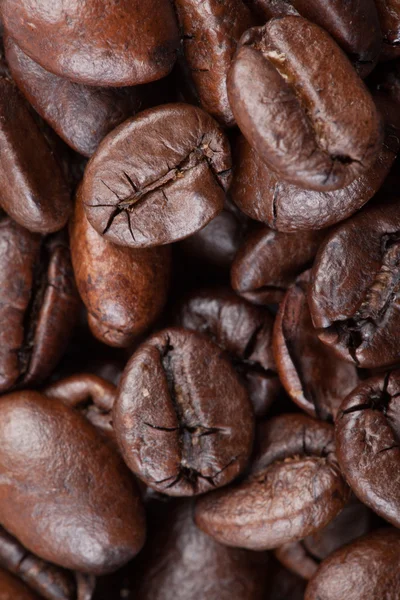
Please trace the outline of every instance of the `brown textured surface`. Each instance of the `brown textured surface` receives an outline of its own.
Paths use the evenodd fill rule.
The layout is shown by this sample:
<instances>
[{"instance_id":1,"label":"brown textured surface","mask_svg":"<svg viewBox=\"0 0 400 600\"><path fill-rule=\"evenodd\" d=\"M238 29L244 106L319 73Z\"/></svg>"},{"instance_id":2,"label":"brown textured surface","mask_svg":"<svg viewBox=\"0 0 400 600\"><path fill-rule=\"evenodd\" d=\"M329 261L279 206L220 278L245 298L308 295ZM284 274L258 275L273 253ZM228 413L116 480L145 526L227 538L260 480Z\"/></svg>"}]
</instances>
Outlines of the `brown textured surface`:
<instances>
[{"instance_id":1,"label":"brown textured surface","mask_svg":"<svg viewBox=\"0 0 400 600\"><path fill-rule=\"evenodd\" d=\"M245 300L239 297L227 288L200 290L187 297L180 307L177 317L177 323L185 328L194 330L206 335L215 343L227 352L236 370L241 377L248 391L256 417L264 416L281 391L281 387L277 374L272 348L272 332L274 320L272 314L266 309L252 305Z\"/></svg>"},{"instance_id":2,"label":"brown textured surface","mask_svg":"<svg viewBox=\"0 0 400 600\"><path fill-rule=\"evenodd\" d=\"M0 217L0 255L2 259L2 268L0 274L0 390L5 391L16 385L30 385L40 382L50 374L63 354L75 323L79 304L73 276L68 248L62 238L57 235L43 238L24 229L7 217Z\"/></svg>"},{"instance_id":3,"label":"brown textured surface","mask_svg":"<svg viewBox=\"0 0 400 600\"><path fill-rule=\"evenodd\" d=\"M400 467L400 370L365 380L343 403L336 422L337 454L342 471L353 491L363 502L381 516L396 526L400 528L400 479L398 475Z\"/></svg>"},{"instance_id":4,"label":"brown textured surface","mask_svg":"<svg viewBox=\"0 0 400 600\"><path fill-rule=\"evenodd\" d=\"M116 4L115 0L81 0L67 3L63 0L4 0L1 7L1 13L7 31L27 54L49 71L78 82L92 85L113 86L135 85L161 78L168 74L174 64L178 42L178 31L170 0L119 0Z\"/></svg>"},{"instance_id":5,"label":"brown textured surface","mask_svg":"<svg viewBox=\"0 0 400 600\"><path fill-rule=\"evenodd\" d=\"M285 414L263 423L258 432L259 448L248 475L240 482L208 494L196 502L195 522L203 531L221 543L256 550L272 549L303 538L316 532L330 522L343 508L349 498L349 491L340 473L335 456L334 431L331 425L314 420L307 416Z\"/></svg>"},{"instance_id":6,"label":"brown textured surface","mask_svg":"<svg viewBox=\"0 0 400 600\"><path fill-rule=\"evenodd\" d=\"M355 72L347 58L324 30L300 17L288 16L281 19L272 19L264 27L254 28L244 34L228 76L228 93L232 111L242 132L264 161L282 178L301 187L322 191L334 190L346 186L370 168L377 158L383 137L379 115L368 91Z\"/></svg>"},{"instance_id":7,"label":"brown textured surface","mask_svg":"<svg viewBox=\"0 0 400 600\"><path fill-rule=\"evenodd\" d=\"M321 231L299 232L288 234L274 231L268 228L260 226L251 231L233 261L231 271L231 285L236 292L251 302L258 304L278 303L283 297L289 286L293 284L297 276L312 265L315 256L326 233Z\"/></svg>"},{"instance_id":8,"label":"brown textured surface","mask_svg":"<svg viewBox=\"0 0 400 600\"><path fill-rule=\"evenodd\" d=\"M69 569L99 574L114 570L126 563L139 551L144 542L145 529L144 516L138 492L128 471L117 454L107 446L89 423L77 413L56 400L47 398L35 392L26 391L3 396L0 406L0 523L28 549L39 557Z\"/></svg>"},{"instance_id":9,"label":"brown textured surface","mask_svg":"<svg viewBox=\"0 0 400 600\"><path fill-rule=\"evenodd\" d=\"M0 568L0 600L42 600L39 596L32 591L27 588L24 584L12 575L6 571Z\"/></svg>"},{"instance_id":10,"label":"brown textured surface","mask_svg":"<svg viewBox=\"0 0 400 600\"><path fill-rule=\"evenodd\" d=\"M323 420L335 421L336 415L343 400L359 383L359 377L355 366L337 357L333 351L319 340L317 333L313 326L307 300L307 291L309 286L310 272L308 271L299 277L294 285L290 288L281 302L275 323L274 332L274 353L280 379L290 397L304 410L309 414Z\"/></svg>"},{"instance_id":11,"label":"brown textured surface","mask_svg":"<svg viewBox=\"0 0 400 600\"><path fill-rule=\"evenodd\" d=\"M400 246L399 241L400 221L399 200L387 195L378 198L365 209L336 228L322 243L313 267L311 284L309 288L309 304L314 325L319 331L319 338L334 349L341 357L363 368L373 368L394 365L400 360L400 352L397 333L400 322L399 304L400 300L399 265Z\"/></svg>"},{"instance_id":12,"label":"brown textured surface","mask_svg":"<svg viewBox=\"0 0 400 600\"><path fill-rule=\"evenodd\" d=\"M246 465L252 448L254 423L252 408L246 392L229 361L219 348L205 337L194 332L178 328L170 328L151 336L136 352L128 363L123 374L114 408L114 427L123 457L133 472L152 488L172 496L188 496L205 492L228 483L241 473Z\"/></svg>"},{"instance_id":13,"label":"brown textured surface","mask_svg":"<svg viewBox=\"0 0 400 600\"><path fill-rule=\"evenodd\" d=\"M231 158L228 140L216 122L201 109L182 103L165 105L144 111L117 128L105 138L90 161L86 170L82 188L82 195L87 216L93 227L110 241L124 246L145 247L166 244L185 238L202 228L222 210L227 188L231 177Z\"/></svg>"},{"instance_id":14,"label":"brown textured surface","mask_svg":"<svg viewBox=\"0 0 400 600\"><path fill-rule=\"evenodd\" d=\"M400 4L399 0L375 0L383 36L383 49L381 58L385 60L395 58L400 56Z\"/></svg>"},{"instance_id":15,"label":"brown textured surface","mask_svg":"<svg viewBox=\"0 0 400 600\"><path fill-rule=\"evenodd\" d=\"M347 54L361 76L365 77L374 67L379 57L382 41L378 15L374 0L266 0L247 0L250 7L266 20L287 15L300 15L317 24L327 31Z\"/></svg>"},{"instance_id":16,"label":"brown textured surface","mask_svg":"<svg viewBox=\"0 0 400 600\"><path fill-rule=\"evenodd\" d=\"M149 328L160 313L165 303L169 286L170 268L170 248L160 248L138 249L120 247L109 242L95 231L86 218L80 191L78 191L74 218L71 224L71 252L77 286L82 299L88 311L89 325L94 335L102 341L112 346L120 347L129 346L137 336Z\"/></svg>"},{"instance_id":17,"label":"brown textured surface","mask_svg":"<svg viewBox=\"0 0 400 600\"><path fill-rule=\"evenodd\" d=\"M226 77L240 37L247 29L256 24L254 18L242 0L185 0L174 0L183 36L183 47L184 55L202 107L223 125L228 126L234 126L235 122L229 103L226 86Z\"/></svg>"},{"instance_id":18,"label":"brown textured surface","mask_svg":"<svg viewBox=\"0 0 400 600\"><path fill-rule=\"evenodd\" d=\"M0 175L2 183L0 198L0 206L19 224L34 232L49 233L62 229L70 216L72 206L66 182L47 142L32 117L25 101L14 84L4 78L0 78L0 143L2 149L0 159Z\"/></svg>"},{"instance_id":19,"label":"brown textured surface","mask_svg":"<svg viewBox=\"0 0 400 600\"><path fill-rule=\"evenodd\" d=\"M305 600L369 600L398 600L400 592L400 574L399 565L400 543L400 532L394 529L387 529L374 532L337 551L325 560L314 577L308 585L305 596Z\"/></svg>"},{"instance_id":20,"label":"brown textured surface","mask_svg":"<svg viewBox=\"0 0 400 600\"><path fill-rule=\"evenodd\" d=\"M144 92L141 87L123 88L104 88L79 84L51 73L44 69L21 50L13 39L9 37L5 39L6 58L15 82L34 108L51 126L66 143L77 152L86 156L91 156L103 138L118 125L139 111L143 103Z\"/></svg>"}]
</instances>

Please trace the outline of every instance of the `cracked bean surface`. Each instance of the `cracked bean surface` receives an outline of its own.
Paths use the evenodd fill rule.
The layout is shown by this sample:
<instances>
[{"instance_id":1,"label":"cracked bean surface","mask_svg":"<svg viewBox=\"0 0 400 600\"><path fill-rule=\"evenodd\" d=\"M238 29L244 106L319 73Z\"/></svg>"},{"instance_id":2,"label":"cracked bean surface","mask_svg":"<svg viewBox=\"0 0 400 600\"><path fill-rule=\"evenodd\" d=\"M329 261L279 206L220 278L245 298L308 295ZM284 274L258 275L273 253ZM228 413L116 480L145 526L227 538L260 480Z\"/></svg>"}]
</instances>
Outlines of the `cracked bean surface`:
<instances>
[{"instance_id":1,"label":"cracked bean surface","mask_svg":"<svg viewBox=\"0 0 400 600\"><path fill-rule=\"evenodd\" d=\"M378 197L375 201L331 232L321 246L314 264L309 292L309 304L313 322L322 341L332 347L338 355L362 368L387 367L398 363L400 356L397 334L400 323L400 217L397 198L390 197Z\"/></svg>"},{"instance_id":2,"label":"cracked bean surface","mask_svg":"<svg viewBox=\"0 0 400 600\"><path fill-rule=\"evenodd\" d=\"M271 19L265 26L248 30L242 37L228 76L228 95L233 113L242 132L264 161L282 178L301 187L322 191L336 190L349 184L372 166L381 148L383 131L380 118L370 94L344 54L324 30L301 17L288 16L278 19Z\"/></svg>"},{"instance_id":3,"label":"cracked bean surface","mask_svg":"<svg viewBox=\"0 0 400 600\"><path fill-rule=\"evenodd\" d=\"M252 449L254 422L252 408L246 392L229 361L220 349L205 337L191 331L172 327L154 335L141 345L129 362L122 377L114 407L113 422L118 442L125 461L134 473L152 488L169 495L178 496L189 496L199 494L227 484L243 471Z\"/></svg>"},{"instance_id":4,"label":"cracked bean surface","mask_svg":"<svg viewBox=\"0 0 400 600\"><path fill-rule=\"evenodd\" d=\"M361 501L396 527L400 527L400 371L397 370L387 374L383 374L367 380L357 387L355 391L345 399L339 411L336 424L337 454L341 469L350 486Z\"/></svg>"},{"instance_id":5,"label":"cracked bean surface","mask_svg":"<svg viewBox=\"0 0 400 600\"><path fill-rule=\"evenodd\" d=\"M145 247L167 244L187 237L204 227L223 209L225 194L231 179L231 154L228 140L216 121L200 109L189 105L177 103L165 105L145 111L121 125L105 138L88 164L83 181L82 192L83 201L88 219L94 228L110 241L122 246Z\"/></svg>"},{"instance_id":6,"label":"cracked bean surface","mask_svg":"<svg viewBox=\"0 0 400 600\"><path fill-rule=\"evenodd\" d=\"M300 414L286 414L262 423L257 431L259 446L249 472L244 479L223 489L211 492L196 501L195 521L202 530L224 544L256 550L266 550L299 540L318 531L325 526L343 509L349 498L349 490L340 473L335 454L334 433L333 426Z\"/></svg>"}]
</instances>

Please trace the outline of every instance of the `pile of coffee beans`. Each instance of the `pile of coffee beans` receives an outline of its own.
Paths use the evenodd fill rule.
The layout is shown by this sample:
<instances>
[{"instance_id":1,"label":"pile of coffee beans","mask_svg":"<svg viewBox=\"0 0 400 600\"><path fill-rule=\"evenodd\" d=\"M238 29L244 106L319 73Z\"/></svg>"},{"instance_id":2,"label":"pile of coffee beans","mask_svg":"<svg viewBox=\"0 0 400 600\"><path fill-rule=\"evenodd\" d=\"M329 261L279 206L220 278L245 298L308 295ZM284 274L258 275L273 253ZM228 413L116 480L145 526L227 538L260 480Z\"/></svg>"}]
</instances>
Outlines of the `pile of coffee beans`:
<instances>
[{"instance_id":1,"label":"pile of coffee beans","mask_svg":"<svg viewBox=\"0 0 400 600\"><path fill-rule=\"evenodd\" d=\"M0 0L0 600L400 600L400 169L400 0Z\"/></svg>"}]
</instances>

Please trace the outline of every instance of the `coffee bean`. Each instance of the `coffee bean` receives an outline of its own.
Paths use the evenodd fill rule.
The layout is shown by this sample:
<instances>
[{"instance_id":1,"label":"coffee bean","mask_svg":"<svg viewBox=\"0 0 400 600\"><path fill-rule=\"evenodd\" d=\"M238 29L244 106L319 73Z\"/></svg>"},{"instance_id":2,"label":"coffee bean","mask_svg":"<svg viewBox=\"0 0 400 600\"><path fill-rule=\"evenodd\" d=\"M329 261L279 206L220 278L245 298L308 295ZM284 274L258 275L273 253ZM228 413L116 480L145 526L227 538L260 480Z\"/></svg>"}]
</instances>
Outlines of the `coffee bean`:
<instances>
[{"instance_id":1,"label":"coffee bean","mask_svg":"<svg viewBox=\"0 0 400 600\"><path fill-rule=\"evenodd\" d=\"M208 494L198 500L196 505L195 520L198 526L217 541L228 545L256 550L266 550L301 539L316 532L328 524L344 508L349 496L349 491L339 471L335 454L334 431L332 426L303 415L285 414L264 422L259 428L259 448L248 475L240 482Z\"/></svg>"},{"instance_id":2,"label":"coffee bean","mask_svg":"<svg viewBox=\"0 0 400 600\"><path fill-rule=\"evenodd\" d=\"M293 234L287 234L274 231L266 227L258 227L250 231L243 245L237 254L231 268L231 283L234 290L247 300L256 304L278 303L284 296L287 290L294 282L296 277L311 266L320 245L327 233L318 231L300 232Z\"/></svg>"},{"instance_id":3,"label":"coffee bean","mask_svg":"<svg viewBox=\"0 0 400 600\"><path fill-rule=\"evenodd\" d=\"M176 496L188 496L202 493L230 482L244 470L251 451L253 439L253 415L248 397L235 371L219 348L205 337L193 332L177 328L171 328L155 334L140 346L127 365L120 383L114 409L114 427L123 457L132 471L150 487L166 494Z\"/></svg>"},{"instance_id":4,"label":"coffee bean","mask_svg":"<svg viewBox=\"0 0 400 600\"><path fill-rule=\"evenodd\" d=\"M338 227L323 241L313 267L311 285L309 289L309 304L314 325L319 331L320 339L333 348L340 357L363 368L373 368L393 365L400 360L397 332L400 321L398 306L399 301L398 258L400 251L398 198L379 199Z\"/></svg>"},{"instance_id":5,"label":"coffee bean","mask_svg":"<svg viewBox=\"0 0 400 600\"><path fill-rule=\"evenodd\" d=\"M363 502L377 513L396 526L400 527L400 483L398 477L393 475L398 471L400 460L400 402L399 398L400 382L400 370L391 373L379 375L364 382L344 400L337 418L336 429L338 459L343 473L354 492Z\"/></svg>"},{"instance_id":6,"label":"coffee bean","mask_svg":"<svg viewBox=\"0 0 400 600\"><path fill-rule=\"evenodd\" d=\"M310 415L325 420L334 421L342 400L359 384L359 377L355 366L337 357L334 352L320 341L313 326L307 300L307 291L309 286L310 272L307 271L299 277L294 285L290 288L281 302L274 329L274 352L279 376L289 396L304 410Z\"/></svg>"},{"instance_id":7,"label":"coffee bean","mask_svg":"<svg viewBox=\"0 0 400 600\"><path fill-rule=\"evenodd\" d=\"M185 328L197 331L208 336L211 340L227 352L236 370L241 377L247 389L257 417L265 416L271 405L277 398L281 390L281 386L277 377L276 368L272 350L272 331L274 320L271 314L266 309L254 306L237 296L227 289L222 289L215 290L204 290L191 294L180 307L176 322Z\"/></svg>"},{"instance_id":8,"label":"coffee bean","mask_svg":"<svg viewBox=\"0 0 400 600\"><path fill-rule=\"evenodd\" d=\"M222 210L225 197L225 191L230 183L231 163L229 144L224 134L215 121L200 109L183 104L170 104L145 111L123 124L106 137L92 158L86 170L82 188L82 196L88 218L93 227L110 241L120 245L138 248L166 244L182 239L201 229Z\"/></svg>"},{"instance_id":9,"label":"coffee bean","mask_svg":"<svg viewBox=\"0 0 400 600\"><path fill-rule=\"evenodd\" d=\"M222 3L218 0L175 0L175 5L183 34L183 49L185 58L188 64L190 74L195 84L201 106L212 116L224 126L233 126L235 122L229 103L226 86L226 77L240 37L247 29L256 24L255 20L251 13L242 0L226 0Z\"/></svg>"},{"instance_id":10,"label":"coffee bean","mask_svg":"<svg viewBox=\"0 0 400 600\"><path fill-rule=\"evenodd\" d=\"M392 59L400 56L400 8L397 0L376 0L376 5L378 13L380 19L380 23L383 35L383 49L381 58L386 59Z\"/></svg>"},{"instance_id":11,"label":"coffee bean","mask_svg":"<svg viewBox=\"0 0 400 600\"><path fill-rule=\"evenodd\" d=\"M117 453L104 443L91 424L76 412L56 400L31 391L24 391L3 396L0 405L0 436L2 440L0 452L0 523L30 551L45 560L69 569L96 574L108 573L123 565L139 551L144 542L145 527L143 511L137 489Z\"/></svg>"},{"instance_id":12,"label":"coffee bean","mask_svg":"<svg viewBox=\"0 0 400 600\"><path fill-rule=\"evenodd\" d=\"M64 352L77 316L78 300L68 249L63 238L58 235L43 238L24 229L8 218L3 216L0 220L0 255L2 259L2 267L0 273L0 391L5 391L15 386L25 386L40 383L52 372Z\"/></svg>"},{"instance_id":13,"label":"coffee bean","mask_svg":"<svg viewBox=\"0 0 400 600\"><path fill-rule=\"evenodd\" d=\"M350 600L384 600L395 599L400 591L400 572L398 568L398 559L400 548L400 534L397 530L389 528L374 532L335 552L323 562L316 574L309 584L306 591L305 600L342 600L346 598Z\"/></svg>"},{"instance_id":14,"label":"coffee bean","mask_svg":"<svg viewBox=\"0 0 400 600\"><path fill-rule=\"evenodd\" d=\"M12 575L6 571L0 568L0 588L1 600L41 600L37 594L27 588L25 585Z\"/></svg>"},{"instance_id":15,"label":"coffee bean","mask_svg":"<svg viewBox=\"0 0 400 600\"><path fill-rule=\"evenodd\" d=\"M145 4L138 2L106 0L100 4L93 0L85 0L81 3L66 3L62 0L6 0L2 3L1 12L6 30L15 40L25 53L50 72L80 83L102 86L114 86L135 85L155 80L167 75L174 64L178 42L178 31L171 4L168 0L147 0Z\"/></svg>"},{"instance_id":16,"label":"coffee bean","mask_svg":"<svg viewBox=\"0 0 400 600\"><path fill-rule=\"evenodd\" d=\"M13 83L0 77L0 138L2 149L0 160L0 175L2 182L0 205L15 221L31 231L45 234L57 231L64 227L70 215L71 207L69 192L61 171L46 141L34 121L24 100Z\"/></svg>"},{"instance_id":17,"label":"coffee bean","mask_svg":"<svg viewBox=\"0 0 400 600\"><path fill-rule=\"evenodd\" d=\"M327 31L347 54L361 77L367 76L376 64L380 53L382 40L377 9L373 0L332 0L328 3L322 0L248 0L250 7L254 9L266 20L276 17L282 17L288 15L300 15L315 23Z\"/></svg>"},{"instance_id":18,"label":"coffee bean","mask_svg":"<svg viewBox=\"0 0 400 600\"><path fill-rule=\"evenodd\" d=\"M149 328L159 315L166 301L170 276L170 248L137 249L120 247L109 242L96 232L86 218L80 191L78 191L75 213L71 226L71 253L78 290L87 309L89 325L94 335L102 341L116 347L125 347L130 345L136 337Z\"/></svg>"},{"instance_id":19,"label":"coffee bean","mask_svg":"<svg viewBox=\"0 0 400 600\"><path fill-rule=\"evenodd\" d=\"M369 169L376 160L382 143L382 133L380 119L370 94L343 53L324 30L300 17L287 17L270 20L264 27L254 28L244 34L228 76L228 93L233 113L242 132L261 157L282 179L305 188L323 191L336 190L349 184Z\"/></svg>"}]
</instances>

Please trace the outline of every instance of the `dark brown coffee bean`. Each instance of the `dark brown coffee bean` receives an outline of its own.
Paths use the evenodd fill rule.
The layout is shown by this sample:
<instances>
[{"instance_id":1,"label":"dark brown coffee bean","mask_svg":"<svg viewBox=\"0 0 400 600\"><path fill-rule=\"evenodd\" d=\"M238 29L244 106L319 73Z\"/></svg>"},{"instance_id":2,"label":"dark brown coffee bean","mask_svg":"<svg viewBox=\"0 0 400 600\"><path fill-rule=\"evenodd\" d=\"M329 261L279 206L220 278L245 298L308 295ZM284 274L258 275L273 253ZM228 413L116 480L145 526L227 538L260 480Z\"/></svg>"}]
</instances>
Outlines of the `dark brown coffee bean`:
<instances>
[{"instance_id":1,"label":"dark brown coffee bean","mask_svg":"<svg viewBox=\"0 0 400 600\"><path fill-rule=\"evenodd\" d=\"M181 500L166 504L150 507L149 521L150 525L148 542L132 570L132 578L135 583L134 599L139 600L198 600L203 598L209 600L264 600L265 585L269 578L269 557L267 553L258 553L245 550L229 548L217 543L198 529L193 522L193 502Z\"/></svg>"},{"instance_id":2,"label":"dark brown coffee bean","mask_svg":"<svg viewBox=\"0 0 400 600\"><path fill-rule=\"evenodd\" d=\"M33 590L48 600L91 600L95 584L95 577L81 574L76 574L46 562L30 553L14 538L7 533L4 529L0 528L0 565L23 581ZM2 589L0 584L0 599Z\"/></svg>"},{"instance_id":3,"label":"dark brown coffee bean","mask_svg":"<svg viewBox=\"0 0 400 600\"><path fill-rule=\"evenodd\" d=\"M304 600L361 600L396 600L400 593L400 571L398 567L398 561L400 549L400 532L391 528L376 531L338 550L324 561L314 577L308 585Z\"/></svg>"},{"instance_id":4,"label":"dark brown coffee bean","mask_svg":"<svg viewBox=\"0 0 400 600\"><path fill-rule=\"evenodd\" d=\"M286 567L305 579L310 579L316 572L321 561L327 557L339 548L368 533L371 528L371 513L368 508L354 498L326 527L301 541L285 545L275 551L275 555Z\"/></svg>"},{"instance_id":5,"label":"dark brown coffee bean","mask_svg":"<svg viewBox=\"0 0 400 600\"><path fill-rule=\"evenodd\" d=\"M16 41L25 53L49 71L80 83L102 86L114 86L135 85L162 78L169 73L175 61L178 42L178 31L171 4L168 0L147 0L145 4L138 2L106 0L99 4L94 0L66 4L63 0L6 0L2 3L1 11L6 30Z\"/></svg>"},{"instance_id":6,"label":"dark brown coffee bean","mask_svg":"<svg viewBox=\"0 0 400 600\"><path fill-rule=\"evenodd\" d=\"M396 157L399 147L400 139L399 132L390 127L386 129L384 142L376 160L370 169L347 186L335 191L323 192L305 189L289 183L280 178L272 171L243 137L239 139L236 150L237 158L235 165L233 182L230 191L233 200L240 209L251 218L262 222L279 231L286 232L295 232L301 230L321 229L346 219L362 207L367 201L371 199L382 185Z\"/></svg>"},{"instance_id":7,"label":"dark brown coffee bean","mask_svg":"<svg viewBox=\"0 0 400 600\"><path fill-rule=\"evenodd\" d=\"M183 34L183 51L202 107L223 125L232 127L235 123L228 99L226 84L227 73L241 35L248 29L256 24L254 18L242 0L226 0L222 3L218 0L175 0L175 5Z\"/></svg>"},{"instance_id":8,"label":"dark brown coffee bean","mask_svg":"<svg viewBox=\"0 0 400 600\"><path fill-rule=\"evenodd\" d=\"M88 321L93 334L102 341L112 346L121 347L129 346L135 338L151 326L160 313L166 301L170 276L170 248L155 248L143 249L123 248L110 243L95 231L86 218L80 191L78 191L75 213L71 226L71 252L77 286L82 299L88 311Z\"/></svg>"},{"instance_id":9,"label":"dark brown coffee bean","mask_svg":"<svg viewBox=\"0 0 400 600\"><path fill-rule=\"evenodd\" d=\"M112 421L112 409L114 404L116 393L116 386L101 378L95 375L84 373L76 374L48 385L43 391L46 396L52 398L59 400L71 408L77 408L97 430L111 440L115 439Z\"/></svg>"},{"instance_id":10,"label":"dark brown coffee bean","mask_svg":"<svg viewBox=\"0 0 400 600\"><path fill-rule=\"evenodd\" d=\"M297 276L312 265L315 256L322 241L327 234L324 232L314 231L291 234L277 232L265 227L258 227L249 233L246 240L233 261L231 272L231 283L234 290L249 301L258 304L266 304L279 302L284 296L287 290L294 282Z\"/></svg>"},{"instance_id":11,"label":"dark brown coffee bean","mask_svg":"<svg viewBox=\"0 0 400 600\"><path fill-rule=\"evenodd\" d=\"M307 291L309 286L310 272L308 271L299 277L281 302L274 329L274 351L276 363L280 379L290 397L304 410L312 416L325 420L333 421L343 400L359 383L356 367L352 364L337 357L333 351L319 340L317 333L313 326L307 300Z\"/></svg>"},{"instance_id":12,"label":"dark brown coffee bean","mask_svg":"<svg viewBox=\"0 0 400 600\"><path fill-rule=\"evenodd\" d=\"M191 294L180 307L177 319L178 324L185 328L194 330L206 335L215 343L227 352L236 370L241 377L248 391L256 416L260 417L264 416L281 391L281 387L276 371L272 348L272 332L274 320L271 314L266 309L254 306L227 289L205 290Z\"/></svg>"},{"instance_id":13,"label":"dark brown coffee bean","mask_svg":"<svg viewBox=\"0 0 400 600\"><path fill-rule=\"evenodd\" d=\"M336 422L337 450L339 463L346 479L356 495L368 506L395 526L400 527L400 481L397 475L400 465L400 371L394 371L389 374L383 374L367 380L360 385L343 403Z\"/></svg>"},{"instance_id":14,"label":"dark brown coffee bean","mask_svg":"<svg viewBox=\"0 0 400 600\"><path fill-rule=\"evenodd\" d=\"M244 470L252 448L254 420L250 402L244 388L234 370L219 348L206 338L194 332L172 327L154 335L141 345L127 365L120 383L114 409L114 427L119 445L125 461L134 473L153 489L174 496L188 496L201 493L228 483Z\"/></svg>"},{"instance_id":15,"label":"dark brown coffee bean","mask_svg":"<svg viewBox=\"0 0 400 600\"><path fill-rule=\"evenodd\" d=\"M29 550L41 558L68 569L97 574L113 571L127 562L140 550L144 542L145 528L143 511L138 492L129 473L116 452L104 443L91 424L76 412L53 398L47 398L35 392L25 391L3 396L0 405L0 435L2 442L0 450L0 523Z\"/></svg>"},{"instance_id":16,"label":"dark brown coffee bean","mask_svg":"<svg viewBox=\"0 0 400 600\"><path fill-rule=\"evenodd\" d=\"M15 386L25 386L39 383L49 376L64 352L76 319L79 305L70 259L69 251L62 237L58 235L43 238L24 229L5 216L0 219L0 254L1 258L0 287L0 391L5 391Z\"/></svg>"},{"instance_id":17,"label":"dark brown coffee bean","mask_svg":"<svg viewBox=\"0 0 400 600\"><path fill-rule=\"evenodd\" d=\"M335 454L334 431L332 426L299 414L284 414L263 423L259 429L259 448L249 473L243 481L210 493L197 500L195 519L198 526L206 533L223 544L257 550L271 549L313 534L325 526L342 510L349 498L349 491L339 471Z\"/></svg>"},{"instance_id":18,"label":"dark brown coffee bean","mask_svg":"<svg viewBox=\"0 0 400 600\"><path fill-rule=\"evenodd\" d=\"M382 143L382 135L380 119L370 94L341 50L324 30L300 17L287 16L269 21L264 27L254 28L244 34L228 76L228 93L233 113L242 132L261 157L281 178L299 186L320 191L334 190L348 185L371 167L376 160Z\"/></svg>"},{"instance_id":19,"label":"dark brown coffee bean","mask_svg":"<svg viewBox=\"0 0 400 600\"><path fill-rule=\"evenodd\" d=\"M139 111L143 106L145 92L141 87L129 88L103 88L78 84L45 70L20 49L12 38L6 38L6 57L12 73L13 78L22 92L42 118L46 120L63 140L73 149L83 155L88 156L92 155L103 138L118 125Z\"/></svg>"},{"instance_id":20,"label":"dark brown coffee bean","mask_svg":"<svg viewBox=\"0 0 400 600\"><path fill-rule=\"evenodd\" d=\"M82 189L82 194L88 219L94 228L112 242L129 247L145 247L166 244L185 238L202 228L222 210L227 188L231 178L231 158L228 140L215 121L201 110L195 107L180 103L166 105L145 111L121 125L105 138L87 166Z\"/></svg>"},{"instance_id":21,"label":"dark brown coffee bean","mask_svg":"<svg viewBox=\"0 0 400 600\"><path fill-rule=\"evenodd\" d=\"M381 50L382 40L377 9L373 0L332 0L328 3L322 0L248 0L249 7L256 10L258 14L266 20L276 17L282 17L288 15L300 15L315 23L327 31L347 54L354 65L360 76L364 77L370 73L376 64Z\"/></svg>"},{"instance_id":22,"label":"dark brown coffee bean","mask_svg":"<svg viewBox=\"0 0 400 600\"><path fill-rule=\"evenodd\" d=\"M12 575L6 571L0 568L0 600L43 600L36 594L32 591L27 588L24 584Z\"/></svg>"},{"instance_id":23,"label":"dark brown coffee bean","mask_svg":"<svg viewBox=\"0 0 400 600\"><path fill-rule=\"evenodd\" d=\"M2 149L0 159L0 175L2 183L0 206L17 222L31 231L43 233L50 233L62 229L66 223L72 208L68 188L61 171L46 141L34 121L24 100L14 84L4 78L0 78L0 140Z\"/></svg>"},{"instance_id":24,"label":"dark brown coffee bean","mask_svg":"<svg viewBox=\"0 0 400 600\"><path fill-rule=\"evenodd\" d=\"M309 290L309 304L314 325L319 331L320 340L334 348L339 356L363 368L373 368L393 365L400 361L400 352L397 333L400 322L399 304L400 300L399 267L400 253L399 231L400 227L399 202L397 198L387 199L381 197L334 230L322 244L312 271L312 280Z\"/></svg>"},{"instance_id":25,"label":"dark brown coffee bean","mask_svg":"<svg viewBox=\"0 0 400 600\"><path fill-rule=\"evenodd\" d=\"M383 34L383 49L381 58L386 59L392 59L400 56L400 6L398 0L375 0L380 20L381 29Z\"/></svg>"}]
</instances>

